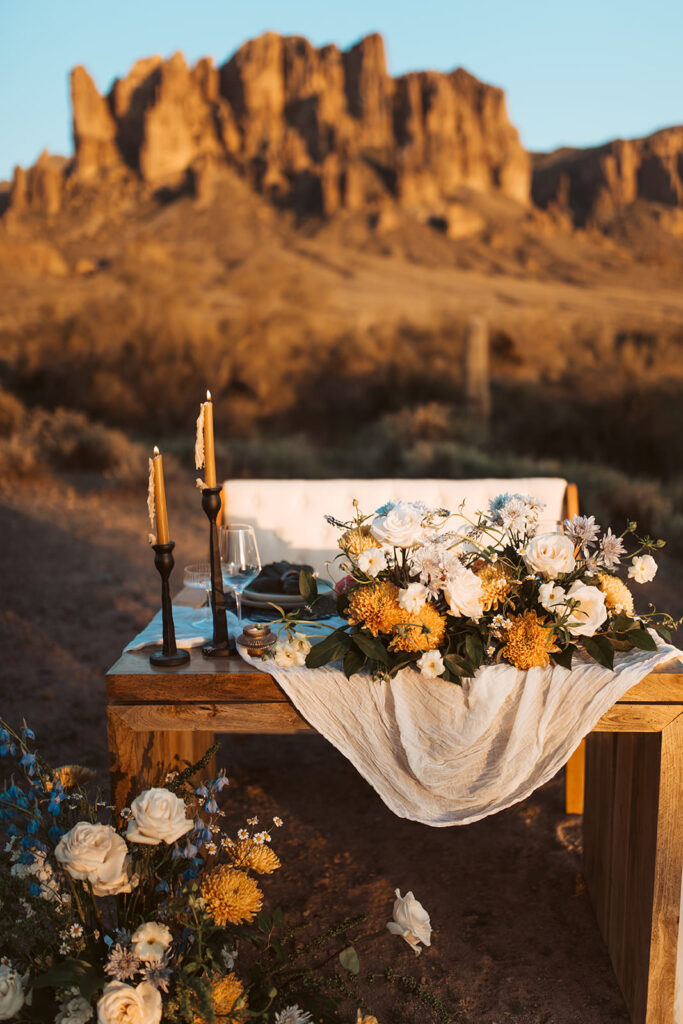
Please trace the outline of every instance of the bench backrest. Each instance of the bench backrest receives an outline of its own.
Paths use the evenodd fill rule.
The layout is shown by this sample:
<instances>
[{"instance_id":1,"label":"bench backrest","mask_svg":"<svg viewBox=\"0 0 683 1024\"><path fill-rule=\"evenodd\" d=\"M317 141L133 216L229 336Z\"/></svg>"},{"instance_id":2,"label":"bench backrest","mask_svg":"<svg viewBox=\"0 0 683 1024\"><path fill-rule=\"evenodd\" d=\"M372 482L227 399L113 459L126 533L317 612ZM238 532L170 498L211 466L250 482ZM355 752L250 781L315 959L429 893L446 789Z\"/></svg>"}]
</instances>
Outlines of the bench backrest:
<instances>
[{"instance_id":1,"label":"bench backrest","mask_svg":"<svg viewBox=\"0 0 683 1024\"><path fill-rule=\"evenodd\" d=\"M248 523L256 529L262 564L281 559L310 564L323 576L328 576L327 562L338 553L337 540L340 532L324 520L325 513L343 521L353 517L353 498L357 499L363 512L368 514L389 500L422 500L429 506L456 510L464 499L469 515L486 508L489 500L504 492L531 494L546 504L541 520L550 528L563 517L567 482L560 478L525 478L520 479L480 479L458 480L434 479L385 479L269 480L247 479L226 481L223 486L223 498L227 521ZM341 573L333 566L332 574L336 579Z\"/></svg>"}]
</instances>

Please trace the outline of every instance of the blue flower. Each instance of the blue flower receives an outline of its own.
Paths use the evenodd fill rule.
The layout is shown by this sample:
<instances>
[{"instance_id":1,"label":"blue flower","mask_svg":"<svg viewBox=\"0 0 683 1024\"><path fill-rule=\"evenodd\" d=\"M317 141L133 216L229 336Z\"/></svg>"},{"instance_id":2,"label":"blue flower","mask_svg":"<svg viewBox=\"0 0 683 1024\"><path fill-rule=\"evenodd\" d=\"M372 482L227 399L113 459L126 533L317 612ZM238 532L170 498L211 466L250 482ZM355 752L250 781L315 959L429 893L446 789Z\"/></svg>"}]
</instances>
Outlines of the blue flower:
<instances>
[{"instance_id":1,"label":"blue flower","mask_svg":"<svg viewBox=\"0 0 683 1024\"><path fill-rule=\"evenodd\" d=\"M32 896L37 897L41 895L41 888L37 883L32 883L29 888L30 893Z\"/></svg>"},{"instance_id":2,"label":"blue flower","mask_svg":"<svg viewBox=\"0 0 683 1024\"><path fill-rule=\"evenodd\" d=\"M161 880L157 885L155 891L162 893L170 893L170 887L167 881Z\"/></svg>"},{"instance_id":3,"label":"blue flower","mask_svg":"<svg viewBox=\"0 0 683 1024\"><path fill-rule=\"evenodd\" d=\"M34 774L35 768L36 756L28 751L26 751L21 758L19 762L20 766L25 768L28 775L30 776Z\"/></svg>"},{"instance_id":4,"label":"blue flower","mask_svg":"<svg viewBox=\"0 0 683 1024\"><path fill-rule=\"evenodd\" d=\"M32 864L35 858L33 854L30 849L25 849L20 855L18 859L20 864Z\"/></svg>"},{"instance_id":5,"label":"blue flower","mask_svg":"<svg viewBox=\"0 0 683 1024\"><path fill-rule=\"evenodd\" d=\"M59 828L55 825L50 827L48 834L50 838L56 845L64 834L65 834L64 830Z\"/></svg>"},{"instance_id":6,"label":"blue flower","mask_svg":"<svg viewBox=\"0 0 683 1024\"><path fill-rule=\"evenodd\" d=\"M40 822L36 819L32 818L27 825L27 831L29 835L34 836L38 831L40 826Z\"/></svg>"},{"instance_id":7,"label":"blue flower","mask_svg":"<svg viewBox=\"0 0 683 1024\"><path fill-rule=\"evenodd\" d=\"M33 731L28 727L24 726L21 734L23 742L30 740L35 740L35 735Z\"/></svg>"},{"instance_id":8,"label":"blue flower","mask_svg":"<svg viewBox=\"0 0 683 1024\"><path fill-rule=\"evenodd\" d=\"M218 810L218 805L215 798L211 797L204 805L204 809L209 813L215 814Z\"/></svg>"},{"instance_id":9,"label":"blue flower","mask_svg":"<svg viewBox=\"0 0 683 1024\"><path fill-rule=\"evenodd\" d=\"M208 791L205 785L201 784L195 791L195 795L204 798L208 795Z\"/></svg>"},{"instance_id":10,"label":"blue flower","mask_svg":"<svg viewBox=\"0 0 683 1024\"><path fill-rule=\"evenodd\" d=\"M229 780L225 774L222 773L214 779L210 784L210 789L214 792L221 792L225 787L229 785Z\"/></svg>"}]
</instances>

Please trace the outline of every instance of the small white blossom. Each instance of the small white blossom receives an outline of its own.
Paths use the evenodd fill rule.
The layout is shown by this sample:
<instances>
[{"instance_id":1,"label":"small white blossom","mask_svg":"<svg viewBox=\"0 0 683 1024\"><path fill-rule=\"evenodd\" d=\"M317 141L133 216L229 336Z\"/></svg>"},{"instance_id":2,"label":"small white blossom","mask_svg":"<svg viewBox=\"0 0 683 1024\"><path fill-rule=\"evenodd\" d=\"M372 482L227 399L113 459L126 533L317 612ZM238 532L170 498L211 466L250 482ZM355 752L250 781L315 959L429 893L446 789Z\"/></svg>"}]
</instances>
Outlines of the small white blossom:
<instances>
[{"instance_id":1,"label":"small white blossom","mask_svg":"<svg viewBox=\"0 0 683 1024\"><path fill-rule=\"evenodd\" d=\"M387 568L387 559L386 554L381 547L375 546L360 553L357 559L357 563L360 570L370 576L375 577L383 570Z\"/></svg>"},{"instance_id":2,"label":"small white blossom","mask_svg":"<svg viewBox=\"0 0 683 1024\"><path fill-rule=\"evenodd\" d=\"M417 614L424 605L427 598L427 588L422 584L417 582L409 583L407 587L399 589L397 597L399 606L410 614Z\"/></svg>"},{"instance_id":3,"label":"small white blossom","mask_svg":"<svg viewBox=\"0 0 683 1024\"><path fill-rule=\"evenodd\" d=\"M275 1013L275 1024L309 1024L312 1020L310 1013L304 1011L296 1004L285 1007L282 1011Z\"/></svg>"},{"instance_id":4,"label":"small white blossom","mask_svg":"<svg viewBox=\"0 0 683 1024\"><path fill-rule=\"evenodd\" d=\"M651 582L655 577L658 567L654 558L650 554L634 557L628 571L628 577L641 584Z\"/></svg>"},{"instance_id":5,"label":"small white blossom","mask_svg":"<svg viewBox=\"0 0 683 1024\"><path fill-rule=\"evenodd\" d=\"M438 650L431 650L423 654L418 660L416 664L422 675L428 678L436 678L442 675L445 668L442 656Z\"/></svg>"},{"instance_id":6,"label":"small white blossom","mask_svg":"<svg viewBox=\"0 0 683 1024\"><path fill-rule=\"evenodd\" d=\"M613 534L610 527L600 541L601 560L606 567L612 568L619 564L621 557L626 551L622 538Z\"/></svg>"},{"instance_id":7,"label":"small white blossom","mask_svg":"<svg viewBox=\"0 0 683 1024\"><path fill-rule=\"evenodd\" d=\"M273 818L273 822L277 828L282 827L284 823L282 819L278 816L274 816Z\"/></svg>"}]
</instances>

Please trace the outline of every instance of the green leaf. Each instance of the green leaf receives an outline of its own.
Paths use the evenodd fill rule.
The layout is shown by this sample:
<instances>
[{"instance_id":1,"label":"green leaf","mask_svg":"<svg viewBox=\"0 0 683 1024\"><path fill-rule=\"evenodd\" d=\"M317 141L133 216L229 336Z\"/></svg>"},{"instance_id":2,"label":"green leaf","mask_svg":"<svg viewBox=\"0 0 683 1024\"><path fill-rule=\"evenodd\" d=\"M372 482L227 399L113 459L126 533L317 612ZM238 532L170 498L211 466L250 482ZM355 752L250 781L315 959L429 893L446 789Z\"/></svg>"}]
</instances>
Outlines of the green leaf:
<instances>
[{"instance_id":1,"label":"green leaf","mask_svg":"<svg viewBox=\"0 0 683 1024\"><path fill-rule=\"evenodd\" d=\"M584 638L584 647L589 655L600 664L612 670L614 659L614 649L607 637L600 635L594 635L596 636Z\"/></svg>"},{"instance_id":2,"label":"green leaf","mask_svg":"<svg viewBox=\"0 0 683 1024\"><path fill-rule=\"evenodd\" d=\"M85 999L90 1000L93 994L104 985L107 979L95 966L86 961L67 958L33 980L33 988L64 988L77 987Z\"/></svg>"},{"instance_id":3,"label":"green leaf","mask_svg":"<svg viewBox=\"0 0 683 1024\"><path fill-rule=\"evenodd\" d=\"M353 635L353 642L366 656L372 660L377 661L389 667L392 665L388 653L379 638L360 632Z\"/></svg>"},{"instance_id":4,"label":"green leaf","mask_svg":"<svg viewBox=\"0 0 683 1024\"><path fill-rule=\"evenodd\" d=\"M573 655L574 651L574 647L566 647L564 650L553 652L552 657L555 663L567 669L571 669Z\"/></svg>"},{"instance_id":5,"label":"green leaf","mask_svg":"<svg viewBox=\"0 0 683 1024\"><path fill-rule=\"evenodd\" d=\"M339 959L342 966L348 972L354 975L358 975L360 970L360 964L357 952L353 946L347 946L339 955Z\"/></svg>"},{"instance_id":6,"label":"green leaf","mask_svg":"<svg viewBox=\"0 0 683 1024\"><path fill-rule=\"evenodd\" d=\"M271 946L274 951L278 957L281 961L285 959L285 953L282 945L280 941L276 938L271 938Z\"/></svg>"},{"instance_id":7,"label":"green leaf","mask_svg":"<svg viewBox=\"0 0 683 1024\"><path fill-rule=\"evenodd\" d=\"M342 629L336 630L312 647L306 658L306 664L308 668L316 668L343 657L350 647L351 641L347 633Z\"/></svg>"},{"instance_id":8,"label":"green leaf","mask_svg":"<svg viewBox=\"0 0 683 1024\"><path fill-rule=\"evenodd\" d=\"M454 656L448 655L444 657L444 664L449 673L454 676L459 680L461 676L465 675L465 671L463 666L462 659L457 659Z\"/></svg>"},{"instance_id":9,"label":"green leaf","mask_svg":"<svg viewBox=\"0 0 683 1024\"><path fill-rule=\"evenodd\" d=\"M475 668L479 668L482 664L484 655L482 642L480 638L474 634L467 634L465 641L465 648L467 656Z\"/></svg>"},{"instance_id":10,"label":"green leaf","mask_svg":"<svg viewBox=\"0 0 683 1024\"><path fill-rule=\"evenodd\" d=\"M309 605L313 603L318 598L318 592L317 583L311 571L305 567L301 567L299 575L299 589L302 596Z\"/></svg>"},{"instance_id":11,"label":"green leaf","mask_svg":"<svg viewBox=\"0 0 683 1024\"><path fill-rule=\"evenodd\" d=\"M671 634L670 630L660 624L659 626L654 627L659 634L666 642L671 643Z\"/></svg>"},{"instance_id":12,"label":"green leaf","mask_svg":"<svg viewBox=\"0 0 683 1024\"><path fill-rule=\"evenodd\" d=\"M261 911L256 918L256 922L259 930L265 934L269 934L271 932L273 925L269 916L265 911Z\"/></svg>"},{"instance_id":13,"label":"green leaf","mask_svg":"<svg viewBox=\"0 0 683 1024\"><path fill-rule=\"evenodd\" d=\"M281 907L277 906L273 912L273 924L276 929L282 927L284 920L284 913Z\"/></svg>"},{"instance_id":14,"label":"green leaf","mask_svg":"<svg viewBox=\"0 0 683 1024\"><path fill-rule=\"evenodd\" d=\"M629 630L625 637L628 642L639 649L647 651L653 651L657 649L656 643L649 631L640 627L636 627L635 629Z\"/></svg>"},{"instance_id":15,"label":"green leaf","mask_svg":"<svg viewBox=\"0 0 683 1024\"><path fill-rule=\"evenodd\" d=\"M353 643L346 655L344 659L343 667L346 677L349 678L363 668L367 660L366 655Z\"/></svg>"},{"instance_id":16,"label":"green leaf","mask_svg":"<svg viewBox=\"0 0 683 1024\"><path fill-rule=\"evenodd\" d=\"M618 633L622 633L634 627L634 621L632 617L621 611L614 619L612 625L614 632Z\"/></svg>"}]
</instances>

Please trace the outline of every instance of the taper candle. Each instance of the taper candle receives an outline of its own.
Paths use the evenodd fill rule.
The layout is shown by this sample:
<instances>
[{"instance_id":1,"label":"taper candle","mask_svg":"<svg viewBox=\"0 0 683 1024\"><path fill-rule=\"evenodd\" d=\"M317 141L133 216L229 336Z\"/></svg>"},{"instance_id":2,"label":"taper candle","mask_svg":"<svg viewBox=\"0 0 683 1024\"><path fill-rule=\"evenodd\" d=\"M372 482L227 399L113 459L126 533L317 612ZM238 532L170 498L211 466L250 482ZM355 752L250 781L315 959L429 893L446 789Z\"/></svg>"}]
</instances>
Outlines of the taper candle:
<instances>
[{"instance_id":1,"label":"taper candle","mask_svg":"<svg viewBox=\"0 0 683 1024\"><path fill-rule=\"evenodd\" d=\"M204 405L204 448L205 470L205 483L207 487L212 488L216 487L216 477L214 435L213 414L213 405L210 391L207 389L207 399Z\"/></svg>"},{"instance_id":2,"label":"taper candle","mask_svg":"<svg viewBox=\"0 0 683 1024\"><path fill-rule=\"evenodd\" d=\"M154 447L153 465L155 521L156 527L156 544L169 544L169 532L163 470L163 460L158 447Z\"/></svg>"}]
</instances>

